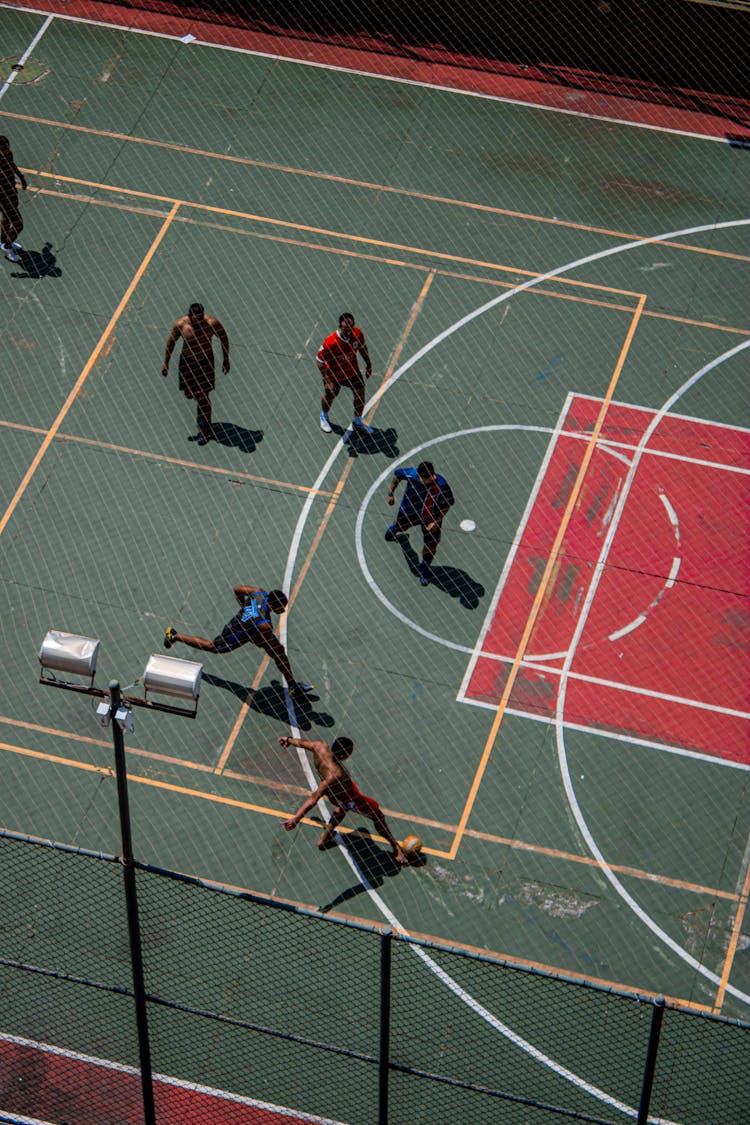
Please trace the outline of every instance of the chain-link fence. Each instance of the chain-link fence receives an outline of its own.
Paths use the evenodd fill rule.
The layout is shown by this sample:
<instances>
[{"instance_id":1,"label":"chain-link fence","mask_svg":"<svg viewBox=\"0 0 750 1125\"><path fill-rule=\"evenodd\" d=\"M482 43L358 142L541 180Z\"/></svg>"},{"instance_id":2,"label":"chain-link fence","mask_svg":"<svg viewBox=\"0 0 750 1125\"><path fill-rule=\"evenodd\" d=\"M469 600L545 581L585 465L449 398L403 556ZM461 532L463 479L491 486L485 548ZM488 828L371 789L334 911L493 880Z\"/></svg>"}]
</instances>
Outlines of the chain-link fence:
<instances>
[{"instance_id":1,"label":"chain-link fence","mask_svg":"<svg viewBox=\"0 0 750 1125\"><path fill-rule=\"evenodd\" d=\"M254 1106L280 1107L351 1125L461 1121L527 1125L555 1122L673 1121L696 1125L740 1125L748 1120L750 1026L607 990L299 909L286 904L139 864L136 870L156 1121L237 1122ZM116 858L4 832L0 836L2 910L0 962L0 1114L75 1125L143 1121L138 1041L121 862Z\"/></svg>"}]
</instances>

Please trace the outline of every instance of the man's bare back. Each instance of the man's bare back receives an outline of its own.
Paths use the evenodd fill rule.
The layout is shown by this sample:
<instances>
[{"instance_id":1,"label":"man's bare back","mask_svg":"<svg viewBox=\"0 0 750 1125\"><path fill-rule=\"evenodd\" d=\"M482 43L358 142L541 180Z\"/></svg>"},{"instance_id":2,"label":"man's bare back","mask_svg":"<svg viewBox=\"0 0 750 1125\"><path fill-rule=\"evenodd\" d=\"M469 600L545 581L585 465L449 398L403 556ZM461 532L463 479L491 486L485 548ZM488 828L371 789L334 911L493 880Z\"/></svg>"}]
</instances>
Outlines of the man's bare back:
<instances>
[{"instance_id":1,"label":"man's bare back","mask_svg":"<svg viewBox=\"0 0 750 1125\"><path fill-rule=\"evenodd\" d=\"M305 740L284 736L278 739L282 747L296 747L312 752L314 766L321 780L319 786L306 800L294 816L284 822L285 830L290 831L325 797L333 806L333 812L318 842L318 849L325 850L334 842L334 832L349 811L356 811L372 820L377 830L391 845L395 862L400 866L406 865L409 861L400 844L393 834L381 809L377 802L361 793L341 761L348 758L355 747L351 739L339 737L331 746L321 740Z\"/></svg>"}]
</instances>

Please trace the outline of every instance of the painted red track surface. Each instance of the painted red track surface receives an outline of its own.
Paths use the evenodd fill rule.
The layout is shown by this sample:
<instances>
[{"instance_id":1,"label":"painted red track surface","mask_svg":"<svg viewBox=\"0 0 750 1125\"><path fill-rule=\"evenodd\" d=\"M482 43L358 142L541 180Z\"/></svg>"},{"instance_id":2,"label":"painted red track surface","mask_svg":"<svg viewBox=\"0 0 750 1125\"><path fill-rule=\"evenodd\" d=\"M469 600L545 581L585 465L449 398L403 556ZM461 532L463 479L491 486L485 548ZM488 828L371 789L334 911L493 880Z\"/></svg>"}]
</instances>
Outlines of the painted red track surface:
<instances>
[{"instance_id":1,"label":"painted red track surface","mask_svg":"<svg viewBox=\"0 0 750 1125\"><path fill-rule=\"evenodd\" d=\"M356 46L284 32L270 33L243 27L205 21L181 10L179 3L170 4L171 14L91 0L15 0L14 6L72 18L86 19L137 30L179 37L189 34L203 42L404 80L413 81L597 117L720 138L750 139L750 102L741 98L730 99L690 90L673 91L581 70L551 67L540 69L460 55L438 47L399 51L398 44L356 40Z\"/></svg>"},{"instance_id":2,"label":"painted red track surface","mask_svg":"<svg viewBox=\"0 0 750 1125\"><path fill-rule=\"evenodd\" d=\"M564 721L692 749L737 762L750 763L750 673L747 659L750 529L747 507L747 475L733 470L750 467L750 432L666 414L645 446L573 659L565 696ZM630 458L654 415L652 411L619 404L610 406L524 659L542 667L522 667L508 702L512 709L550 718L555 715L560 670L571 644L629 466L619 458ZM575 396L555 445L482 646L482 653L503 655L506 663L479 656L465 694L469 700L498 705L520 641L601 402Z\"/></svg>"},{"instance_id":3,"label":"painted red track surface","mask_svg":"<svg viewBox=\"0 0 750 1125\"><path fill-rule=\"evenodd\" d=\"M119 1125L143 1125L143 1106L139 1074L114 1068L87 1058L76 1058L25 1044L5 1040L0 1043L0 1106L3 1112L51 1122L64 1122L68 1125L104 1125L115 1122ZM157 1079L154 1083L155 1116L160 1125L291 1125L314 1120L288 1111L281 1112L187 1086L171 1085Z\"/></svg>"}]
</instances>

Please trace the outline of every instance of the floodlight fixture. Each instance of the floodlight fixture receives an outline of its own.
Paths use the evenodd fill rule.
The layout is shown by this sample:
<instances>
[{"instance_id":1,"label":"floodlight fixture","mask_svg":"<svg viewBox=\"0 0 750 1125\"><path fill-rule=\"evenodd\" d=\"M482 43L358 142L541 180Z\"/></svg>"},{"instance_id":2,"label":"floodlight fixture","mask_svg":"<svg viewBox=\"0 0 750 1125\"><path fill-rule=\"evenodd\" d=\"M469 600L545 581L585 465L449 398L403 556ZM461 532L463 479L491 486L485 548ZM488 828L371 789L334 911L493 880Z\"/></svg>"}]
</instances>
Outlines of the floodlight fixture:
<instances>
[{"instance_id":1,"label":"floodlight fixture","mask_svg":"<svg viewBox=\"0 0 750 1125\"><path fill-rule=\"evenodd\" d=\"M72 690L86 691L92 689L95 675L100 643L98 639L56 630L49 630L44 637L39 653L40 670L40 682L58 686L64 686ZM54 675L54 671L87 679L89 684L80 684L63 680Z\"/></svg>"},{"instance_id":2,"label":"floodlight fixture","mask_svg":"<svg viewBox=\"0 0 750 1125\"><path fill-rule=\"evenodd\" d=\"M111 707L109 701L102 700L96 705L95 714L97 721L102 727L106 728L110 722L111 714Z\"/></svg>"},{"instance_id":3,"label":"floodlight fixture","mask_svg":"<svg viewBox=\"0 0 750 1125\"><path fill-rule=\"evenodd\" d=\"M203 666L199 663L153 653L149 659L142 677L146 706L195 717L197 710ZM149 694L166 696L189 702L192 707L184 707L159 702L149 699Z\"/></svg>"}]
</instances>

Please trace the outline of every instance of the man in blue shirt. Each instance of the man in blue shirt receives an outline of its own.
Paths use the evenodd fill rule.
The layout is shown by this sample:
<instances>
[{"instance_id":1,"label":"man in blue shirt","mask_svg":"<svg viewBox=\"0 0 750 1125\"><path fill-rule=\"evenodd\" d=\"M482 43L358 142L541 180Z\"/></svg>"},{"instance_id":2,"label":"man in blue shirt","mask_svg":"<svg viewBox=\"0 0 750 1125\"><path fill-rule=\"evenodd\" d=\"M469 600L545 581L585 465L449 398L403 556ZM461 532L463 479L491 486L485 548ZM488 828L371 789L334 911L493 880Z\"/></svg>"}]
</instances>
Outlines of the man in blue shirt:
<instances>
[{"instance_id":1,"label":"man in blue shirt","mask_svg":"<svg viewBox=\"0 0 750 1125\"><path fill-rule=\"evenodd\" d=\"M164 646L168 650L177 642L202 651L218 654L230 653L248 642L263 649L274 661L287 682L291 694L313 691L313 685L298 682L294 679L290 663L284 647L274 632L270 613L282 614L287 609L288 600L283 591L275 590L268 592L258 587L239 585L234 587L234 594L241 608L213 640L201 637L179 633L171 626L165 631Z\"/></svg>"},{"instance_id":2,"label":"man in blue shirt","mask_svg":"<svg viewBox=\"0 0 750 1125\"><path fill-rule=\"evenodd\" d=\"M391 542L414 526L420 525L423 533L423 545L422 560L419 567L419 581L422 586L427 586L432 578L431 565L441 538L443 517L454 502L453 492L445 478L435 472L433 464L425 460L415 468L396 468L388 493L387 502L392 507L395 502L395 489L401 481L406 481L406 487L396 519L385 532L386 541Z\"/></svg>"}]
</instances>

